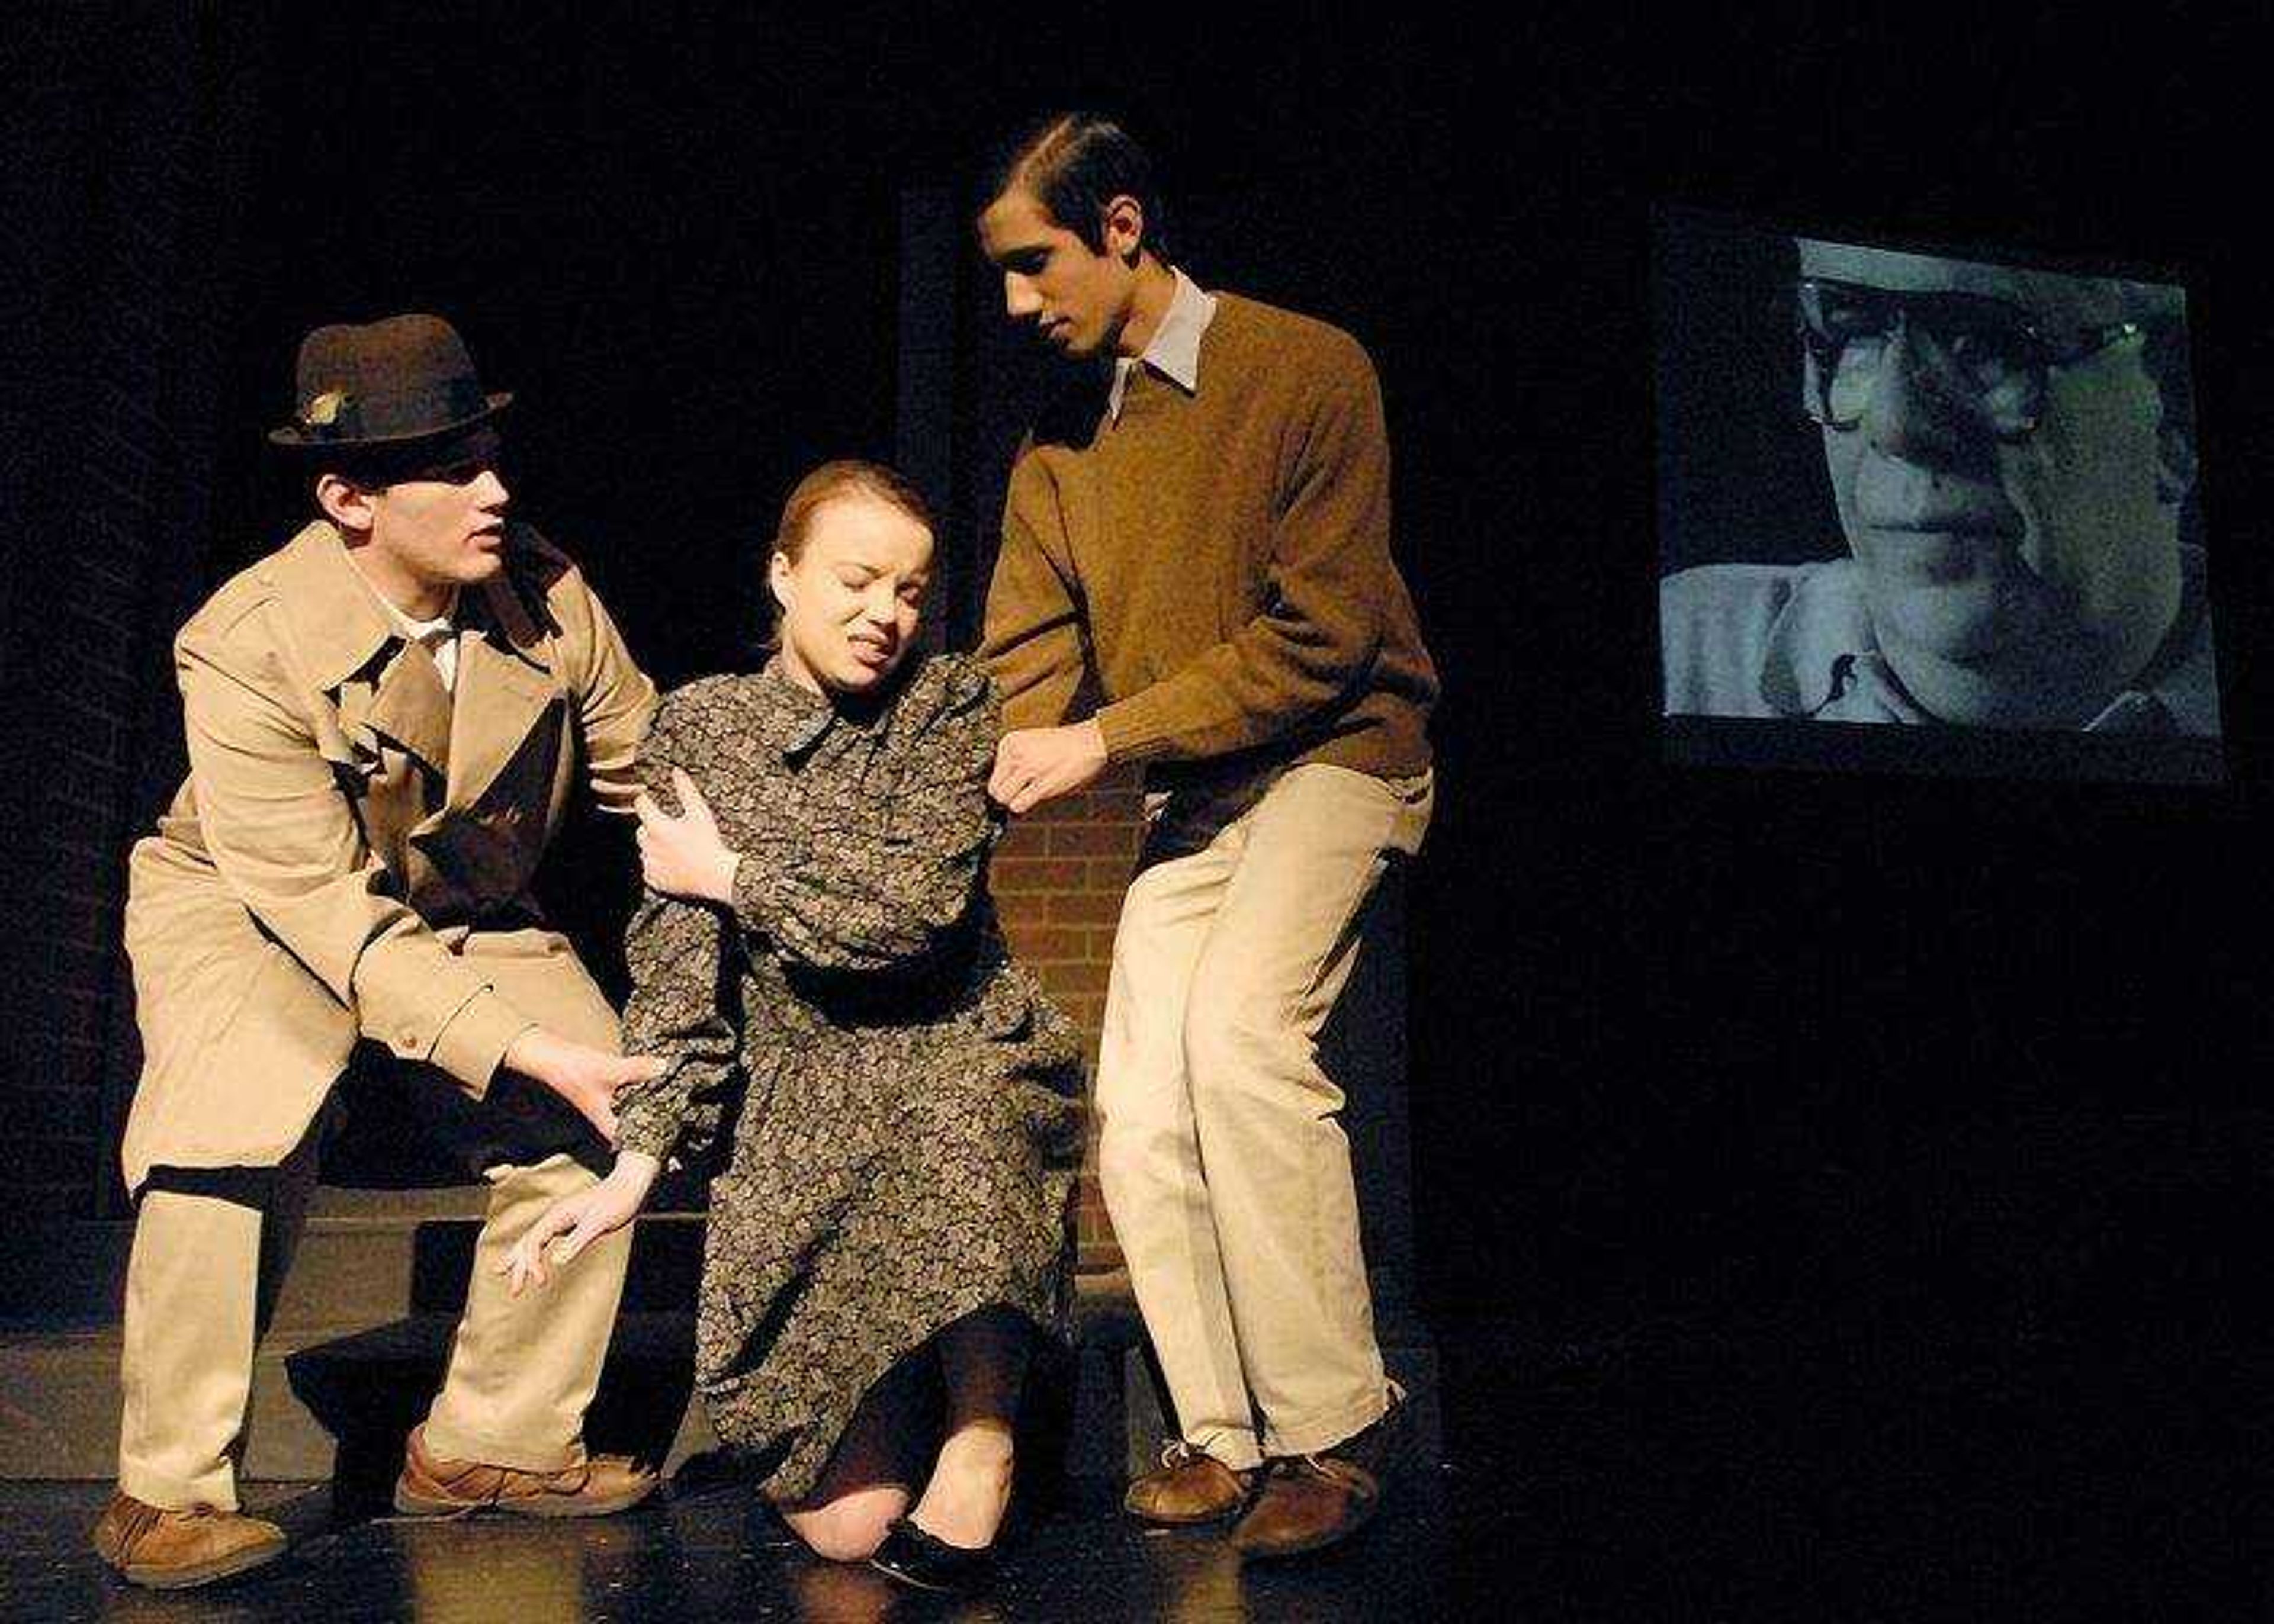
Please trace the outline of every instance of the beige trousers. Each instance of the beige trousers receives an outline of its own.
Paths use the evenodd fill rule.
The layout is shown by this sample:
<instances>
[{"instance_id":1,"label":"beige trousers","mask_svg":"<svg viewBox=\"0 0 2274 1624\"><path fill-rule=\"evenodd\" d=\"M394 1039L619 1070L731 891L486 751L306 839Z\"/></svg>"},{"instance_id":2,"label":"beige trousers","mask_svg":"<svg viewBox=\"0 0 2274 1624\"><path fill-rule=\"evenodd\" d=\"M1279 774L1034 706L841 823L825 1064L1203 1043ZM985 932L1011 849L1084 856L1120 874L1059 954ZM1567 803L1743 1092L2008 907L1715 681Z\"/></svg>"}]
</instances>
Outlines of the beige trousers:
<instances>
[{"instance_id":1,"label":"beige trousers","mask_svg":"<svg viewBox=\"0 0 2274 1624\"><path fill-rule=\"evenodd\" d=\"M255 1350L277 1298L314 1182L322 1120L278 1169L263 1206L155 1188L142 1199L126 1282L119 1486L126 1494L162 1508L237 1507L234 1473L250 1401ZM629 1226L588 1248L573 1268L555 1271L548 1286L511 1298L496 1267L518 1237L555 1199L591 1184L595 1176L563 1154L527 1167L497 1166L485 1173L492 1189L446 1377L425 1426L433 1454L534 1470L553 1470L582 1460L582 1425L608 1347L630 1251Z\"/></svg>"},{"instance_id":2,"label":"beige trousers","mask_svg":"<svg viewBox=\"0 0 2274 1624\"><path fill-rule=\"evenodd\" d=\"M1281 775L1261 801L1194 853L1145 867L1128 889L1117 933L1097 1081L1101 1184L1186 1441L1236 1469L1330 1447L1380 1418L1388 1385L1374 1336L1347 1139L1336 1117L1344 1096L1316 1064L1315 1040L1354 964L1359 914L1393 853L1417 853L1432 812L1432 778L1390 781L1332 765L1303 763Z\"/></svg>"}]
</instances>

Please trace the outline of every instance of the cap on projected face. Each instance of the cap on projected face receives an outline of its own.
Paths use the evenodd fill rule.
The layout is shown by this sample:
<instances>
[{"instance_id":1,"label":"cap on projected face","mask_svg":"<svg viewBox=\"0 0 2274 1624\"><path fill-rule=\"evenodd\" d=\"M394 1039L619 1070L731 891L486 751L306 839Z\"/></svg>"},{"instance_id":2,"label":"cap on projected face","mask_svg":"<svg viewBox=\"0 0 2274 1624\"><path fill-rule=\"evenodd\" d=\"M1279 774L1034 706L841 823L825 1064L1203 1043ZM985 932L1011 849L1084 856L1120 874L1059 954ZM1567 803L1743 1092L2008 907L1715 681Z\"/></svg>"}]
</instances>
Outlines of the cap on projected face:
<instances>
[{"instance_id":1,"label":"cap on projected face","mask_svg":"<svg viewBox=\"0 0 2274 1624\"><path fill-rule=\"evenodd\" d=\"M2148 664L2173 623L2183 594L2177 522L2187 458L2165 433L2161 392L2145 364L2146 333L2127 318L2125 283L1805 239L1799 241L1807 410L1821 425L1831 485L1848 544L1864 573L1864 596L1883 653L1905 688L1932 714L1956 724L2066 728L2081 726Z\"/></svg>"}]
</instances>

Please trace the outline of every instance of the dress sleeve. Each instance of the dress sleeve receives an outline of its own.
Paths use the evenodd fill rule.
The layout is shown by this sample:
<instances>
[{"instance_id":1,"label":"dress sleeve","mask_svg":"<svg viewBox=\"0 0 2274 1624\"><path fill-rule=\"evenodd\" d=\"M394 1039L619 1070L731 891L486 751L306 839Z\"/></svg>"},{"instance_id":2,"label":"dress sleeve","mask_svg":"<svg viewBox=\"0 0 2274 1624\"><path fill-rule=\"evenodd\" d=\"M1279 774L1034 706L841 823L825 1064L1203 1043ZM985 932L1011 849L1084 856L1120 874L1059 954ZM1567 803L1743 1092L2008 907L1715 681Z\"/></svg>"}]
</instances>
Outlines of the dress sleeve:
<instances>
[{"instance_id":1,"label":"dress sleeve","mask_svg":"<svg viewBox=\"0 0 2274 1624\"><path fill-rule=\"evenodd\" d=\"M662 1157L681 1139L699 1144L715 1138L737 1063L740 1019L739 974L727 922L719 908L645 889L627 929L626 959L633 984L622 1019L624 1053L660 1058L666 1064L658 1077L622 1090L618 1095L618 1147ZM638 778L650 793L672 807L671 769L680 767L707 791L715 787L719 768L687 713L702 703L682 692L665 700L638 754Z\"/></svg>"},{"instance_id":2,"label":"dress sleeve","mask_svg":"<svg viewBox=\"0 0 2274 1624\"><path fill-rule=\"evenodd\" d=\"M744 929L764 937L786 961L831 971L874 972L904 968L928 957L965 917L1000 823L984 793L1001 722L992 688L982 669L966 658L937 657L940 678L932 695L911 691L900 703L925 711L900 745L903 764L895 795L854 827L771 831L745 847L734 882L734 910Z\"/></svg>"}]
</instances>

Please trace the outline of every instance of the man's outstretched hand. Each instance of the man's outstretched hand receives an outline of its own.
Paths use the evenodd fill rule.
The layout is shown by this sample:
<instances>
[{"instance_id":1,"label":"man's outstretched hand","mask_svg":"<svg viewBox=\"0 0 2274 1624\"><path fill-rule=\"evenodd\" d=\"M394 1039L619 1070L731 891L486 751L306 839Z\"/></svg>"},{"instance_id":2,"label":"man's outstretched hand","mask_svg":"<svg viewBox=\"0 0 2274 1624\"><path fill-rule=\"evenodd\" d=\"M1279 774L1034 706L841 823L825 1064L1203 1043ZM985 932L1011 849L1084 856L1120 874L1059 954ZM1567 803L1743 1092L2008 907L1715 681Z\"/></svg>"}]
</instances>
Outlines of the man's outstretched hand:
<instances>
[{"instance_id":1,"label":"man's outstretched hand","mask_svg":"<svg viewBox=\"0 0 2274 1624\"><path fill-rule=\"evenodd\" d=\"M1107 765L1107 752L1102 732L1094 718L1069 726L1010 731L998 742L995 764L988 786L989 794L1013 814L1021 814L1058 797L1081 790L1098 778Z\"/></svg>"},{"instance_id":2,"label":"man's outstretched hand","mask_svg":"<svg viewBox=\"0 0 2274 1624\"><path fill-rule=\"evenodd\" d=\"M548 1087L584 1116L603 1137L613 1144L618 1125L613 1103L619 1089L656 1077L663 1069L663 1061L651 1056L620 1056L567 1039L535 1026L518 1036L505 1053L503 1064Z\"/></svg>"}]
</instances>

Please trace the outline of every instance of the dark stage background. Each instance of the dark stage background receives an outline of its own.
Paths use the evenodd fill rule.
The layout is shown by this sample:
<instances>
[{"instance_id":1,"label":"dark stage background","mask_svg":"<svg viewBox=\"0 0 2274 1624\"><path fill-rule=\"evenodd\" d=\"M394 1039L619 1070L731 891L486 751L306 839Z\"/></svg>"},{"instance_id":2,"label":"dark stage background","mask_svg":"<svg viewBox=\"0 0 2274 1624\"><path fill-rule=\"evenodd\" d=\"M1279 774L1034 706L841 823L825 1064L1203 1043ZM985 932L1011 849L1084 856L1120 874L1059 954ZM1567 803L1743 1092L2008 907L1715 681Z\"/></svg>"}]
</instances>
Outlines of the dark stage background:
<instances>
[{"instance_id":1,"label":"dark stage background","mask_svg":"<svg viewBox=\"0 0 2274 1624\"><path fill-rule=\"evenodd\" d=\"M990 547L983 496L1017 393L956 189L987 134L1043 104L1107 101L1151 134L1189 211L1196 274L1346 325L1382 368L1397 461L1398 550L1445 675L1439 823L1412 891L1412 1116L1425 1289L1442 1327L1488 1314L1572 1335L1700 1303L1878 1304L1889 1327L2122 1329L2263 1312L2258 1238L2269 1198L2266 799L2274 607L2259 556L2270 433L2267 305L2247 232L2260 206L2225 168L2270 133L2244 65L2265 58L2267 28L2196 18L1844 26L1508 15L1489 33L1406 17L1363 39L1219 15L1189 31L1162 17L1111 40L975 13L929 26L862 13L721 22L704 6L463 9L392 26L249 7L35 11L11 19L5 303L4 818L6 1199L91 1215L114 1208L112 1156L132 1030L117 945L120 857L180 771L165 638L204 592L297 523L300 498L262 458L260 434L286 410L293 343L318 320L433 307L460 322L493 383L519 394L508 471L525 511L585 561L643 657L666 682L737 661L757 616L756 550L794 476L827 455L908 456L948 499L951 633L967 642ZM2166 264L2189 287L2233 781L2217 790L1676 770L1658 759L1649 207L1661 199L1890 235L2013 244Z\"/></svg>"}]
</instances>

